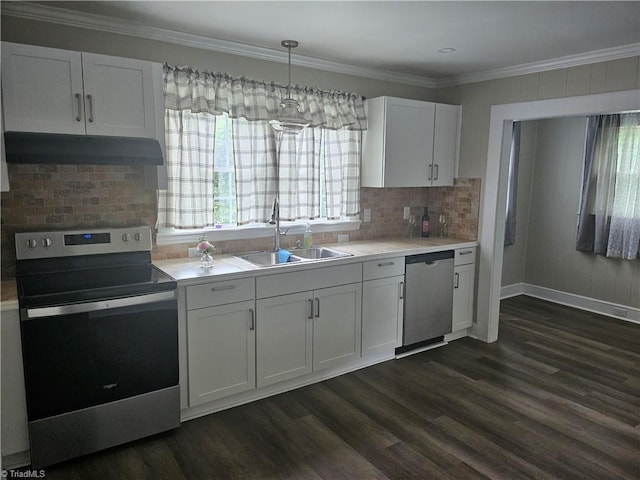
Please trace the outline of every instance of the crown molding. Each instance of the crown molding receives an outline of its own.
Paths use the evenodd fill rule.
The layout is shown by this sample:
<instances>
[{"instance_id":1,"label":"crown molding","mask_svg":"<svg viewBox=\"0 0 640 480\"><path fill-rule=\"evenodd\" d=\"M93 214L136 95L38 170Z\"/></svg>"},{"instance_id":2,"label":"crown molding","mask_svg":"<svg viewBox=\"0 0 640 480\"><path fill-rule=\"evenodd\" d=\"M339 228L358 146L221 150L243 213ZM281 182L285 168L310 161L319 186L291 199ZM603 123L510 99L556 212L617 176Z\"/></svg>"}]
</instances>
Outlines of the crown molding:
<instances>
[{"instance_id":1,"label":"crown molding","mask_svg":"<svg viewBox=\"0 0 640 480\"><path fill-rule=\"evenodd\" d=\"M538 73L553 70L573 67L601 62L627 58L636 56L640 56L640 43L626 45L593 51L580 54L554 58L549 60L518 65L515 66L441 79L435 81L436 85L435 88L441 88L498 79L515 76Z\"/></svg>"},{"instance_id":2,"label":"crown molding","mask_svg":"<svg viewBox=\"0 0 640 480\"><path fill-rule=\"evenodd\" d=\"M288 63L288 54L283 51L175 31L168 29L144 25L126 20L109 18L105 16L78 12L60 8L26 2L16 3L3 3L1 14L31 20L44 21L63 25L91 29L172 43L185 46L280 63ZM435 89L435 80L427 77L356 66L292 53L291 60L294 65L373 79Z\"/></svg>"},{"instance_id":3,"label":"crown molding","mask_svg":"<svg viewBox=\"0 0 640 480\"><path fill-rule=\"evenodd\" d=\"M1 2L1 14L15 17L138 37L262 60L283 63L288 63L287 53L277 50L175 31L168 29L139 24L135 22L80 12L28 2ZM378 80L434 89L535 73L631 57L640 55L640 43L632 44L547 60L480 72L437 79L385 70L362 67L306 56L292 54L292 64L299 66Z\"/></svg>"}]
</instances>

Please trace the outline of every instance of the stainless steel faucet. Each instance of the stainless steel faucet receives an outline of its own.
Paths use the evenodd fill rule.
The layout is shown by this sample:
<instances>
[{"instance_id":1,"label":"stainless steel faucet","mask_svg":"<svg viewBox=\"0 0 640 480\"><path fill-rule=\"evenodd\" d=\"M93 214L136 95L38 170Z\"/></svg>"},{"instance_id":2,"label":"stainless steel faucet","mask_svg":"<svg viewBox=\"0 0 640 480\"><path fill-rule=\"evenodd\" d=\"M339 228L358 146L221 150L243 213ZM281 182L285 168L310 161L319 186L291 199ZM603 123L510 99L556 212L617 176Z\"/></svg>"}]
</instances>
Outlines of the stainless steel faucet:
<instances>
[{"instance_id":1,"label":"stainless steel faucet","mask_svg":"<svg viewBox=\"0 0 640 480\"><path fill-rule=\"evenodd\" d=\"M288 229L283 232L280 229L279 199L278 195L274 196L273 206L271 220L268 222L272 225L275 225L274 238L274 250L277 251L281 248L280 245L280 235L286 235Z\"/></svg>"}]
</instances>

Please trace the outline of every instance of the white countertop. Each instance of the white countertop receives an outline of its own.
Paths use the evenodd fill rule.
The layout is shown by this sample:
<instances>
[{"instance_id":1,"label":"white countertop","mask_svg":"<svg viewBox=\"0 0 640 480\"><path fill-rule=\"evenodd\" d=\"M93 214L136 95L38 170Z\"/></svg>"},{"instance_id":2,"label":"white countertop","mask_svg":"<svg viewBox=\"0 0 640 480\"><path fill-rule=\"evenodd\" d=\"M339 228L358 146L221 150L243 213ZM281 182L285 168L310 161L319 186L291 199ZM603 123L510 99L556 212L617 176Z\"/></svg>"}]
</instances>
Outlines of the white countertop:
<instances>
[{"instance_id":1,"label":"white countertop","mask_svg":"<svg viewBox=\"0 0 640 480\"><path fill-rule=\"evenodd\" d=\"M248 275L255 276L303 270L325 266L382 259L399 255L404 256L452 249L473 247L478 245L477 241L470 241L451 238L431 237L427 238L395 238L320 245L351 254L353 256L279 265L259 267L249 262L236 257L232 254L214 255L214 267L207 268L201 267L199 258L183 258L157 261L153 264L178 281L180 285L196 284L206 280L216 281L223 279L244 277ZM296 253L294 248L291 252Z\"/></svg>"}]
</instances>

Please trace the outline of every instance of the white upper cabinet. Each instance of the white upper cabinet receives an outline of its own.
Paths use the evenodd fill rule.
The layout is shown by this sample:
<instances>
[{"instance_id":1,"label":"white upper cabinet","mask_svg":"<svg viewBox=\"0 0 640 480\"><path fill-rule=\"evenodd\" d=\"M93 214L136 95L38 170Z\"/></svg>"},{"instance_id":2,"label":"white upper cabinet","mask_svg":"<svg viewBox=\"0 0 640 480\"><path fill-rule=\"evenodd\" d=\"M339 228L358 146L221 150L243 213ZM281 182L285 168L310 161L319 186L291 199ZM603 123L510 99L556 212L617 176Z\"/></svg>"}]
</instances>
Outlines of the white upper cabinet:
<instances>
[{"instance_id":1,"label":"white upper cabinet","mask_svg":"<svg viewBox=\"0 0 640 480\"><path fill-rule=\"evenodd\" d=\"M433 156L432 167L429 173L428 180L431 179L431 186L452 186L454 177L457 175L457 169L461 112L461 106L436 103L435 106L435 116L433 142Z\"/></svg>"},{"instance_id":2,"label":"white upper cabinet","mask_svg":"<svg viewBox=\"0 0 640 480\"><path fill-rule=\"evenodd\" d=\"M457 161L460 115L461 107L392 97L378 97L367 100L368 129L365 134L361 179L361 186L366 187L403 187L448 186L452 185Z\"/></svg>"},{"instance_id":3,"label":"white upper cabinet","mask_svg":"<svg viewBox=\"0 0 640 480\"><path fill-rule=\"evenodd\" d=\"M4 93L5 131L138 137L156 138L156 132L152 62L34 46L2 42L2 86Z\"/></svg>"}]
</instances>

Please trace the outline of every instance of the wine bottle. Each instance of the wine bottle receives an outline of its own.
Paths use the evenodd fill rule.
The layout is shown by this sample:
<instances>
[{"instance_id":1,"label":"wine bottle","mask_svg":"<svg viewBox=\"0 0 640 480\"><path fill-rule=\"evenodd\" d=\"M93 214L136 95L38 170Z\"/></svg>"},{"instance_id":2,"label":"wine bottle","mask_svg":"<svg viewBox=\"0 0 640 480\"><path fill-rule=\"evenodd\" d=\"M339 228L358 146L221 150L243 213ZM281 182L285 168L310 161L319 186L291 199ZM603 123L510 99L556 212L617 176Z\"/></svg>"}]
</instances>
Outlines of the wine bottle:
<instances>
[{"instance_id":1,"label":"wine bottle","mask_svg":"<svg viewBox=\"0 0 640 480\"><path fill-rule=\"evenodd\" d=\"M430 232L429 217L428 209L429 208L425 207L424 212L422 216L421 229L421 236L424 237L429 237Z\"/></svg>"}]
</instances>

